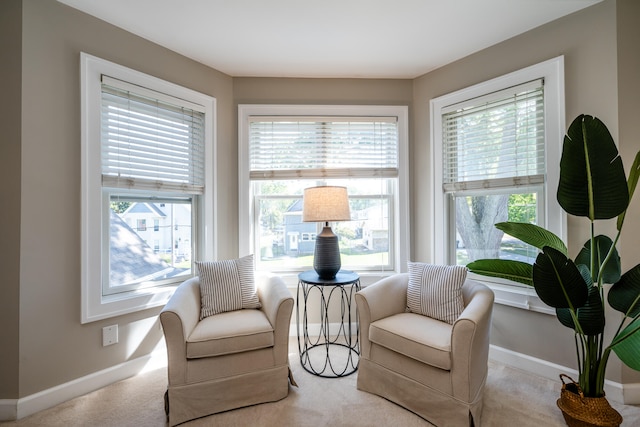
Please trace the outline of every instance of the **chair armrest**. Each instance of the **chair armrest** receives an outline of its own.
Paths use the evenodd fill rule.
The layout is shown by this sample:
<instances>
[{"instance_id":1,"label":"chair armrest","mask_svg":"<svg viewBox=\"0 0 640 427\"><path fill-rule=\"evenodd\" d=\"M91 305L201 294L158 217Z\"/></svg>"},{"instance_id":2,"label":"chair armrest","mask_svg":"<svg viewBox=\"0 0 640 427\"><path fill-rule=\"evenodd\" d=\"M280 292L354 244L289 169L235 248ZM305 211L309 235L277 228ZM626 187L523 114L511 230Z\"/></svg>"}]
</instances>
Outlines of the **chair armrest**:
<instances>
[{"instance_id":1,"label":"chair armrest","mask_svg":"<svg viewBox=\"0 0 640 427\"><path fill-rule=\"evenodd\" d=\"M292 295L281 278L276 276L258 275L256 280L258 295L262 306L261 309L266 315L274 330L274 350L276 360L288 361L288 348L290 323L294 305L294 300Z\"/></svg>"},{"instance_id":2,"label":"chair armrest","mask_svg":"<svg viewBox=\"0 0 640 427\"><path fill-rule=\"evenodd\" d=\"M186 341L199 321L200 311L200 300L199 279L195 277L180 284L159 315L163 330L167 349L170 384L180 384L186 382Z\"/></svg>"},{"instance_id":3,"label":"chair armrest","mask_svg":"<svg viewBox=\"0 0 640 427\"><path fill-rule=\"evenodd\" d=\"M398 314L406 311L407 297L408 273L400 273L383 279L373 284L368 286L356 293L356 301L359 312L367 314L371 322L396 314Z\"/></svg>"},{"instance_id":4,"label":"chair armrest","mask_svg":"<svg viewBox=\"0 0 640 427\"><path fill-rule=\"evenodd\" d=\"M359 324L361 357L369 360L371 344L369 340L369 332L370 324L377 320L397 314L406 312L407 297L408 273L402 273L387 277L357 292L355 297L358 313Z\"/></svg>"},{"instance_id":5,"label":"chair armrest","mask_svg":"<svg viewBox=\"0 0 640 427\"><path fill-rule=\"evenodd\" d=\"M475 281L467 280L462 289L465 302L465 308L453 325L451 341L453 388L453 396L468 401L473 401L477 393L485 382L488 369L488 358L490 339L490 330L494 298L494 294L487 286Z\"/></svg>"}]
</instances>

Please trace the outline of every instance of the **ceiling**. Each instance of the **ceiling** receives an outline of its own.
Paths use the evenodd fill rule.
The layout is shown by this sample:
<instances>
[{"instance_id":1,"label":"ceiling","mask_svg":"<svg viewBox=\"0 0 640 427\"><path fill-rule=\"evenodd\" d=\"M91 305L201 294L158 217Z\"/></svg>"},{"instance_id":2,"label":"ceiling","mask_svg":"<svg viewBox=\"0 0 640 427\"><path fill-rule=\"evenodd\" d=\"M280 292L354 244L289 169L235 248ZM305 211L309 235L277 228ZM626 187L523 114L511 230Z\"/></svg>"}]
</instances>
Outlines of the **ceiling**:
<instances>
[{"instance_id":1,"label":"ceiling","mask_svg":"<svg viewBox=\"0 0 640 427\"><path fill-rule=\"evenodd\" d=\"M234 77L319 77L342 78L413 78L538 26L597 3L602 0L325 0L313 2L305 0L57 0Z\"/></svg>"}]
</instances>

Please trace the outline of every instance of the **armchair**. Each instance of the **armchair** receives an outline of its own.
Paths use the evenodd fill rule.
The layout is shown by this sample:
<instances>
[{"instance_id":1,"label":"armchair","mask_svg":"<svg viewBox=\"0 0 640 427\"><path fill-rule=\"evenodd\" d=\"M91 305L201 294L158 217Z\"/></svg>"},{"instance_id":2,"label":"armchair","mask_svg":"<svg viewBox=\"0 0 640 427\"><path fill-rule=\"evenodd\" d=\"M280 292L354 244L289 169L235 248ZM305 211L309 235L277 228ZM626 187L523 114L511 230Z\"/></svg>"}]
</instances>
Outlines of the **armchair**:
<instances>
[{"instance_id":1,"label":"armchair","mask_svg":"<svg viewBox=\"0 0 640 427\"><path fill-rule=\"evenodd\" d=\"M294 300L283 281L277 277L256 277L257 293L262 307L258 309L243 309L216 314L200 320L201 304L199 277L195 277L182 283L160 313L160 319L165 335L168 357L168 388L165 397L165 406L171 426L196 418L236 408L283 399L288 395L289 379L288 351L289 329Z\"/></svg>"},{"instance_id":2,"label":"armchair","mask_svg":"<svg viewBox=\"0 0 640 427\"><path fill-rule=\"evenodd\" d=\"M361 355L357 383L357 388L383 397L404 407L438 426L479 426L482 410L482 397L488 370L489 335L494 295L489 288L478 282L466 280L461 288L465 307L460 316L451 324L419 314L407 312L407 292L409 273L403 273L386 278L356 293L356 302L359 315Z\"/></svg>"}]
</instances>

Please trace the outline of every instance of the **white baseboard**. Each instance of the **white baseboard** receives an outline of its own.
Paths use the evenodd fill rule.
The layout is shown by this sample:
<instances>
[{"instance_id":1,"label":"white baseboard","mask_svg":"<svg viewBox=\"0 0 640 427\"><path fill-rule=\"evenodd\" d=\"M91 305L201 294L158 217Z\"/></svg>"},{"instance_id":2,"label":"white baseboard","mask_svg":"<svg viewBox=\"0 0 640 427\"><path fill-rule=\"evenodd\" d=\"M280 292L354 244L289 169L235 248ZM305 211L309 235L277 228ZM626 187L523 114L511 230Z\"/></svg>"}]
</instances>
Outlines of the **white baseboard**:
<instances>
[{"instance_id":1,"label":"white baseboard","mask_svg":"<svg viewBox=\"0 0 640 427\"><path fill-rule=\"evenodd\" d=\"M576 370L527 355L502 348L497 346L491 345L489 355L490 359L525 371L558 382L560 390L560 381L559 374L564 373L577 380L579 374ZM624 404L636 405L640 404L640 383L633 383L623 384L605 379L605 391L607 398L613 401Z\"/></svg>"},{"instance_id":2,"label":"white baseboard","mask_svg":"<svg viewBox=\"0 0 640 427\"><path fill-rule=\"evenodd\" d=\"M627 384L623 385L623 398L622 402L626 404L633 405L640 405L640 383L633 383L631 384Z\"/></svg>"},{"instance_id":3,"label":"white baseboard","mask_svg":"<svg viewBox=\"0 0 640 427\"><path fill-rule=\"evenodd\" d=\"M166 365L166 351L158 351L153 353L85 376L34 394L18 399L8 399L0 400L0 421L18 420L42 410L50 408L64 402L149 370L158 368Z\"/></svg>"}]
</instances>

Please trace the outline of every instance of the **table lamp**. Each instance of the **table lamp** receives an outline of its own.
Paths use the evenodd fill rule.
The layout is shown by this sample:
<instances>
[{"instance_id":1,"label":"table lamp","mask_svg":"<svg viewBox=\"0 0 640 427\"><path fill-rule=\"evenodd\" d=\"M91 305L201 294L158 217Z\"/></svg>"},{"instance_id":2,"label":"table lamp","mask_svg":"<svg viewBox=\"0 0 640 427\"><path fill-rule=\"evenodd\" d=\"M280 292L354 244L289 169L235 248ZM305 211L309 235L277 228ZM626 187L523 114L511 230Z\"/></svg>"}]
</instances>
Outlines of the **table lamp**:
<instances>
[{"instance_id":1,"label":"table lamp","mask_svg":"<svg viewBox=\"0 0 640 427\"><path fill-rule=\"evenodd\" d=\"M320 186L305 189L303 199L303 222L324 222L325 224L321 233L316 236L314 260L314 268L320 278L325 279L334 279L341 266L341 259L338 238L333 232L329 225L329 221L350 221L349 201L346 188L337 186Z\"/></svg>"}]
</instances>

